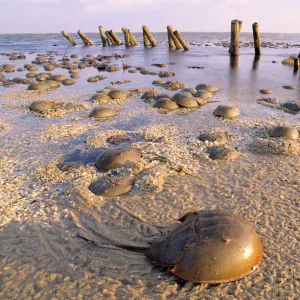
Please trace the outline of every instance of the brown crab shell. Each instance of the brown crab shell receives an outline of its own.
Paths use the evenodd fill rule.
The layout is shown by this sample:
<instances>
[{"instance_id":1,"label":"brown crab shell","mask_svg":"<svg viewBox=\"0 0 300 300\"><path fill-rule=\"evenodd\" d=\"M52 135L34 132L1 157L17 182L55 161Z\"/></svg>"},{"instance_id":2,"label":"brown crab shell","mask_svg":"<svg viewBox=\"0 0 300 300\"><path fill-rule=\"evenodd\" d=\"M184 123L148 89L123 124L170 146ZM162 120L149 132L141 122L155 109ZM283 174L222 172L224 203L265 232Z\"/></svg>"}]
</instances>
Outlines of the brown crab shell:
<instances>
[{"instance_id":1,"label":"brown crab shell","mask_svg":"<svg viewBox=\"0 0 300 300\"><path fill-rule=\"evenodd\" d=\"M173 267L170 272L191 282L198 283L209 283L214 284L228 282L238 280L250 274L255 270L262 260L263 254L263 248L260 239L249 222L242 218L234 215L229 212L217 211L208 211L192 212L185 215L180 221L182 222L178 227L162 240L153 243L147 252L146 255L154 265Z\"/></svg>"}]
</instances>

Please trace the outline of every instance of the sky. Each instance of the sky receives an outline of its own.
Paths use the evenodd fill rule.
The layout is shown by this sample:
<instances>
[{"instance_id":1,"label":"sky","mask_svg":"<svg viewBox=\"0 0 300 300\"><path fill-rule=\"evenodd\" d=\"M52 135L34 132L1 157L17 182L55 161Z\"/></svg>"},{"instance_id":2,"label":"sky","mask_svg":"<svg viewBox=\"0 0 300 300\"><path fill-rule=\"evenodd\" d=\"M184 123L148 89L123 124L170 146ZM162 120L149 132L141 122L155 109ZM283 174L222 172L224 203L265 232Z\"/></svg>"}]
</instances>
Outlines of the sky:
<instances>
[{"instance_id":1,"label":"sky","mask_svg":"<svg viewBox=\"0 0 300 300\"><path fill-rule=\"evenodd\" d=\"M97 32L100 24L106 29L111 29L117 32L124 26L135 32L140 32L143 25L147 25L151 31L156 32L165 31L168 24L182 32L230 32L230 21L236 18L243 21L242 31L251 32L253 23L258 21L261 32L300 33L300 0L176 0L0 0L0 33L55 33L64 30L71 33L76 32L80 29L86 32Z\"/></svg>"}]
</instances>

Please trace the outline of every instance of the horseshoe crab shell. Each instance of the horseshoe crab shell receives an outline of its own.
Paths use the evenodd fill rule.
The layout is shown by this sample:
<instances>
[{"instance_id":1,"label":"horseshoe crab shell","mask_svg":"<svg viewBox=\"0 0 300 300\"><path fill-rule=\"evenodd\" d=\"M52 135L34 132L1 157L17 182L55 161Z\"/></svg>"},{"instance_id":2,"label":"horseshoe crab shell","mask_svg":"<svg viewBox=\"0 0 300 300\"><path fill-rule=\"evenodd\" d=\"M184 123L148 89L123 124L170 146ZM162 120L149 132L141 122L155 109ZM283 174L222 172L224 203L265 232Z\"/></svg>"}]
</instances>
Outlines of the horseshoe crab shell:
<instances>
[{"instance_id":1,"label":"horseshoe crab shell","mask_svg":"<svg viewBox=\"0 0 300 300\"><path fill-rule=\"evenodd\" d=\"M234 215L229 212L217 211L208 211L192 212L187 214L179 220L183 222L177 227L167 236L162 240L153 243L146 253L146 255L153 264L160 266L173 267L170 272L193 283L209 283L213 284L233 281L238 280L248 275L254 271L262 261L263 253L263 248L260 239L249 222L242 218Z\"/></svg>"}]
</instances>

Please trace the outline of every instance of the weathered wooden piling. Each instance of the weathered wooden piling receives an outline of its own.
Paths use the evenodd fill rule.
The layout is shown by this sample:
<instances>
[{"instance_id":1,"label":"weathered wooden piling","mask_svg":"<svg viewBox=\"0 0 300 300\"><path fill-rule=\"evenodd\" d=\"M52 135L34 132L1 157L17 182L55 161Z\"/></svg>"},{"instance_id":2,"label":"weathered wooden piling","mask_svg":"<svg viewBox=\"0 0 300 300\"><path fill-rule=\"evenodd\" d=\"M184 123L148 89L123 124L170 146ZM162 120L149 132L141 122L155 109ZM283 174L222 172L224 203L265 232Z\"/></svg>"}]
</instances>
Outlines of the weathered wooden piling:
<instances>
[{"instance_id":1,"label":"weathered wooden piling","mask_svg":"<svg viewBox=\"0 0 300 300\"><path fill-rule=\"evenodd\" d=\"M124 34L125 46L126 48L130 47L130 38L129 34L128 29L123 27L122 30Z\"/></svg>"},{"instance_id":2,"label":"weathered wooden piling","mask_svg":"<svg viewBox=\"0 0 300 300\"><path fill-rule=\"evenodd\" d=\"M145 36L146 34L147 39L148 39L152 46L152 47L156 47L157 45L157 43L155 39L151 33L147 26L144 25L142 28L143 28L143 32ZM144 46L145 44L145 37L144 39Z\"/></svg>"},{"instance_id":3,"label":"weathered wooden piling","mask_svg":"<svg viewBox=\"0 0 300 300\"><path fill-rule=\"evenodd\" d=\"M109 38L106 38L106 40L107 46L111 46Z\"/></svg>"},{"instance_id":4,"label":"weathered wooden piling","mask_svg":"<svg viewBox=\"0 0 300 300\"><path fill-rule=\"evenodd\" d=\"M174 32L173 27L169 25L170 26L167 26L168 35L169 43L169 48L173 48L174 46L174 44L177 49L182 49L182 46L174 34Z\"/></svg>"},{"instance_id":5,"label":"weathered wooden piling","mask_svg":"<svg viewBox=\"0 0 300 300\"><path fill-rule=\"evenodd\" d=\"M118 44L118 46L122 44L121 40L119 38L114 32L115 31L111 30L109 31L110 35L113 39L116 44L117 46Z\"/></svg>"},{"instance_id":6,"label":"weathered wooden piling","mask_svg":"<svg viewBox=\"0 0 300 300\"><path fill-rule=\"evenodd\" d=\"M252 24L253 31L254 45L255 51L255 55L261 55L261 46L260 35L259 26L257 22L256 22Z\"/></svg>"},{"instance_id":7,"label":"weathered wooden piling","mask_svg":"<svg viewBox=\"0 0 300 300\"><path fill-rule=\"evenodd\" d=\"M109 31L105 31L105 33L110 42L112 46L115 46L116 44L114 40L110 34L110 32Z\"/></svg>"},{"instance_id":8,"label":"weathered wooden piling","mask_svg":"<svg viewBox=\"0 0 300 300\"><path fill-rule=\"evenodd\" d=\"M143 37L144 47L148 47L150 44L150 42L145 32L143 30Z\"/></svg>"},{"instance_id":9,"label":"weathered wooden piling","mask_svg":"<svg viewBox=\"0 0 300 300\"><path fill-rule=\"evenodd\" d=\"M136 39L134 35L131 31L132 30L128 29L128 33L130 38L130 43L134 46L138 45L137 39Z\"/></svg>"},{"instance_id":10,"label":"weathered wooden piling","mask_svg":"<svg viewBox=\"0 0 300 300\"><path fill-rule=\"evenodd\" d=\"M104 28L101 26L99 26L99 31L101 38L103 47L106 47L107 45L106 39L105 37Z\"/></svg>"},{"instance_id":11,"label":"weathered wooden piling","mask_svg":"<svg viewBox=\"0 0 300 300\"><path fill-rule=\"evenodd\" d=\"M95 45L93 41L84 33L80 30L79 29L78 34L84 43L85 45L89 45L90 46Z\"/></svg>"},{"instance_id":12,"label":"weathered wooden piling","mask_svg":"<svg viewBox=\"0 0 300 300\"><path fill-rule=\"evenodd\" d=\"M242 26L242 21L238 20L232 20L231 23L231 42L229 50L229 52L231 56L235 56L239 54L239 39L240 33Z\"/></svg>"},{"instance_id":13,"label":"weathered wooden piling","mask_svg":"<svg viewBox=\"0 0 300 300\"><path fill-rule=\"evenodd\" d=\"M73 46L77 45L77 44L73 38L67 33L65 31L61 31L61 33L64 37L68 39L68 40Z\"/></svg>"},{"instance_id":14,"label":"weathered wooden piling","mask_svg":"<svg viewBox=\"0 0 300 300\"><path fill-rule=\"evenodd\" d=\"M174 33L175 36L182 46L186 51L189 50L189 46L181 35L179 31L177 30L175 30Z\"/></svg>"},{"instance_id":15,"label":"weathered wooden piling","mask_svg":"<svg viewBox=\"0 0 300 300\"><path fill-rule=\"evenodd\" d=\"M294 72L298 72L300 59L299 58L295 58L297 59L294 59Z\"/></svg>"}]
</instances>

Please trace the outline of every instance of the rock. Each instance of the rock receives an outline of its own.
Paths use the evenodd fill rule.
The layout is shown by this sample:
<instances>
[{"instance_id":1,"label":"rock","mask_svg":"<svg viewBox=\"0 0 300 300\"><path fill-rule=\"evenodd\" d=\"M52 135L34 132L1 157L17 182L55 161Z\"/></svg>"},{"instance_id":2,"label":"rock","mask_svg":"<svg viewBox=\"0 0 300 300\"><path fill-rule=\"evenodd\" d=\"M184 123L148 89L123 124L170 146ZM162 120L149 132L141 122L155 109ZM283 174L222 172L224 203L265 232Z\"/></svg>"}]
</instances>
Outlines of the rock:
<instances>
[{"instance_id":1,"label":"rock","mask_svg":"<svg viewBox=\"0 0 300 300\"><path fill-rule=\"evenodd\" d=\"M167 98L159 98L153 106L155 108L157 108L169 110L173 110L179 108L178 104L175 102Z\"/></svg>"},{"instance_id":2,"label":"rock","mask_svg":"<svg viewBox=\"0 0 300 300\"><path fill-rule=\"evenodd\" d=\"M113 117L113 116L117 115L118 111L119 110L112 108L100 107L96 107L90 112L89 117L97 118L106 118Z\"/></svg>"},{"instance_id":3,"label":"rock","mask_svg":"<svg viewBox=\"0 0 300 300\"><path fill-rule=\"evenodd\" d=\"M299 132L297 128L288 127L284 126L275 126L268 130L268 133L270 137L278 137L288 139L292 139L296 140L299 139Z\"/></svg>"},{"instance_id":4,"label":"rock","mask_svg":"<svg viewBox=\"0 0 300 300\"><path fill-rule=\"evenodd\" d=\"M107 171L115 169L129 166L137 162L141 157L141 153L140 151L136 149L126 148L119 148L115 149L108 149L102 152L98 157L95 164L98 169L105 171Z\"/></svg>"},{"instance_id":5,"label":"rock","mask_svg":"<svg viewBox=\"0 0 300 300\"><path fill-rule=\"evenodd\" d=\"M126 91L118 90L111 90L108 94L108 95L111 99L115 99L124 100L127 98L128 94Z\"/></svg>"},{"instance_id":6,"label":"rock","mask_svg":"<svg viewBox=\"0 0 300 300\"><path fill-rule=\"evenodd\" d=\"M209 154L209 157L213 160L232 160L237 158L241 156L242 154L238 151L234 149L224 146L212 146L214 147L209 147L207 150Z\"/></svg>"},{"instance_id":7,"label":"rock","mask_svg":"<svg viewBox=\"0 0 300 300\"><path fill-rule=\"evenodd\" d=\"M234 118L240 115L240 109L235 107L230 106L220 105L214 110L213 114L218 117L222 117L228 119Z\"/></svg>"}]
</instances>

